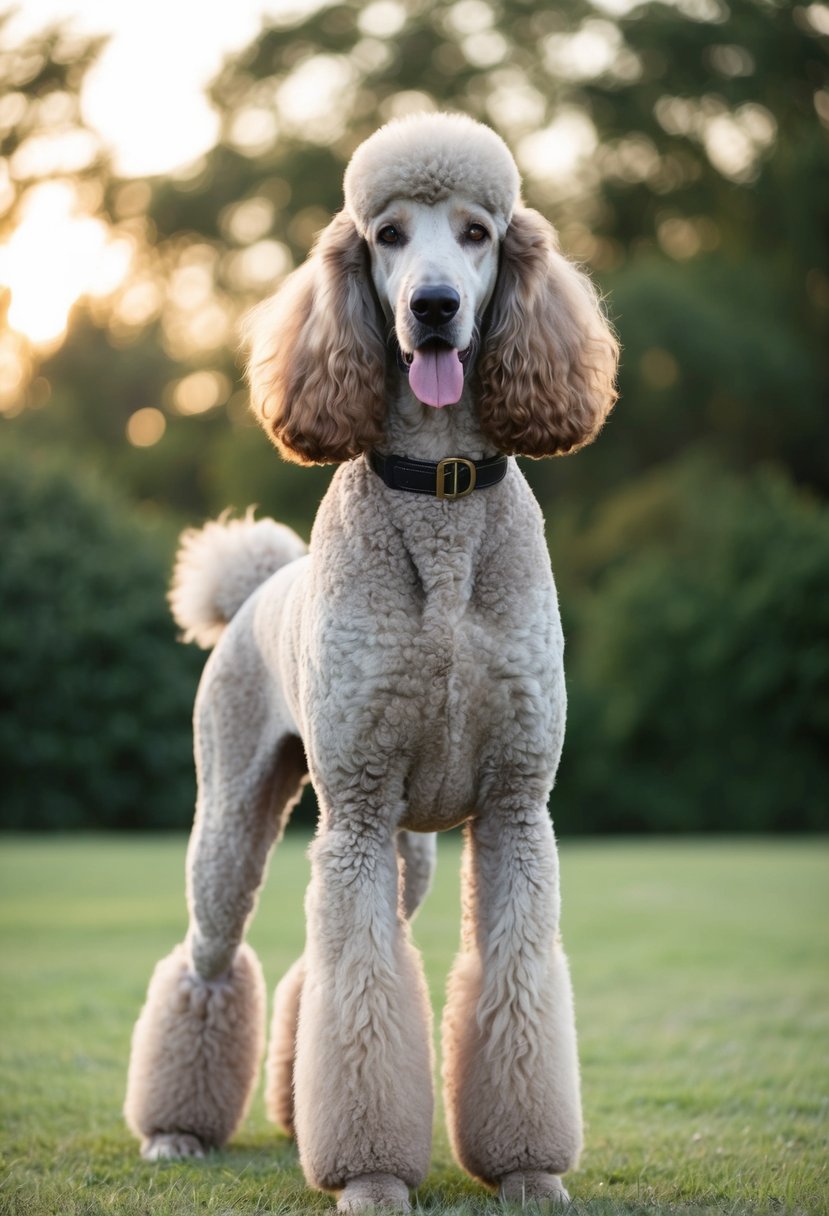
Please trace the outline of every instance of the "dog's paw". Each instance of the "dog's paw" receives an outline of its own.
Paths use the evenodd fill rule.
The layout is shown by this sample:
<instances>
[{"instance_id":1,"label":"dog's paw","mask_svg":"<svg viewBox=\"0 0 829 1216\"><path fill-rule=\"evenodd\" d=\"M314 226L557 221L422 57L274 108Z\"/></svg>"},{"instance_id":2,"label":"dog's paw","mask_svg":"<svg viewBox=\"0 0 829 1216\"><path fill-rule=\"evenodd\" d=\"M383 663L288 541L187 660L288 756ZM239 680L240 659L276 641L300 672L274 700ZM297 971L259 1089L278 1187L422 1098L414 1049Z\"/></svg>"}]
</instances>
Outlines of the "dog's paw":
<instances>
[{"instance_id":1,"label":"dog's paw","mask_svg":"<svg viewBox=\"0 0 829 1216\"><path fill-rule=\"evenodd\" d=\"M188 1158L205 1158L206 1150L199 1138L194 1135L185 1133L173 1133L167 1134L160 1133L147 1137L144 1141L141 1148L141 1156L148 1161L174 1160Z\"/></svg>"},{"instance_id":2,"label":"dog's paw","mask_svg":"<svg viewBox=\"0 0 829 1216\"><path fill-rule=\"evenodd\" d=\"M515 1203L523 1206L530 1203L549 1205L567 1205L570 1201L570 1197L558 1175L537 1171L522 1171L508 1174L500 1181L499 1196L504 1203Z\"/></svg>"},{"instance_id":3,"label":"dog's paw","mask_svg":"<svg viewBox=\"0 0 829 1216\"><path fill-rule=\"evenodd\" d=\"M380 1173L360 1176L349 1181L340 1195L337 1206L337 1212L354 1214L369 1212L374 1210L383 1211L408 1212L411 1208L408 1188L404 1182L393 1175Z\"/></svg>"}]
</instances>

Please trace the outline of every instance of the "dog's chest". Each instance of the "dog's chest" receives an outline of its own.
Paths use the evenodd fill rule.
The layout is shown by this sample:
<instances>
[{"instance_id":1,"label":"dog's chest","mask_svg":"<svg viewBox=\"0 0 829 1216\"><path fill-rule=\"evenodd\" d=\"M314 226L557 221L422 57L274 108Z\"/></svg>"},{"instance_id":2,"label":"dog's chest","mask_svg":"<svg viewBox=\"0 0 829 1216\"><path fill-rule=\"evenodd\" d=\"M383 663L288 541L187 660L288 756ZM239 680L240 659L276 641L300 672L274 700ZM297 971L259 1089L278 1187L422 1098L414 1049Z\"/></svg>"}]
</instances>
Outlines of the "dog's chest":
<instances>
[{"instance_id":1,"label":"dog's chest","mask_svg":"<svg viewBox=\"0 0 829 1216\"><path fill-rule=\"evenodd\" d=\"M473 815L508 788L551 780L561 742L564 714L561 630L540 513L521 475L513 468L503 484L453 504L381 491L370 481L344 506L342 495L327 498L312 543L313 560L307 596L297 598L294 613L305 661L294 694L296 713L315 778L327 787L332 804L364 800L395 815L395 825L424 831L444 829ZM339 488L362 476L359 468L340 477Z\"/></svg>"},{"instance_id":2,"label":"dog's chest","mask_svg":"<svg viewBox=\"0 0 829 1216\"><path fill-rule=\"evenodd\" d=\"M535 751L548 752L552 745L550 725L560 669L560 650L557 611L553 594L534 596L505 580L496 555L489 551L485 536L475 545L464 545L459 537L455 546L435 555L421 572L422 601L409 638L407 715L400 743L409 758L406 786L406 827L419 830L439 830L453 826L479 810L488 775L497 769L519 766Z\"/></svg>"},{"instance_id":3,"label":"dog's chest","mask_svg":"<svg viewBox=\"0 0 829 1216\"><path fill-rule=\"evenodd\" d=\"M499 715L491 697L487 697L488 665L486 654L474 644L481 631L470 618L437 631L431 625L414 639L418 689L408 701L411 710L399 743L408 758L405 786L406 817L403 826L419 830L439 830L459 824L473 812L477 799L477 764L483 749L491 746Z\"/></svg>"}]
</instances>

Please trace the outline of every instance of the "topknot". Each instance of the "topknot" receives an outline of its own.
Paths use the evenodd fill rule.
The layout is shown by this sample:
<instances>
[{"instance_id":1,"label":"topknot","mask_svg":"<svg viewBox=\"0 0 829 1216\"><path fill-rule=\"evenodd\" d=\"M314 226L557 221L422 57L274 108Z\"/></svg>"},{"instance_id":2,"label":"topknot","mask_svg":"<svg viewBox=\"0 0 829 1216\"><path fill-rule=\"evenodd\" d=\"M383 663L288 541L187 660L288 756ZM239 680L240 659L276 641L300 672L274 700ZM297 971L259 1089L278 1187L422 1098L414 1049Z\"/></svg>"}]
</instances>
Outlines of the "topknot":
<instances>
[{"instance_id":1,"label":"topknot","mask_svg":"<svg viewBox=\"0 0 829 1216\"><path fill-rule=\"evenodd\" d=\"M356 149L347 168L344 181L345 207L363 237L371 221L396 197L432 204L456 192L484 207L492 216L502 236L505 231L520 197L520 176L512 155L504 142L492 129L462 114L448 113L428 113L408 116L388 123L373 134Z\"/></svg>"}]
</instances>

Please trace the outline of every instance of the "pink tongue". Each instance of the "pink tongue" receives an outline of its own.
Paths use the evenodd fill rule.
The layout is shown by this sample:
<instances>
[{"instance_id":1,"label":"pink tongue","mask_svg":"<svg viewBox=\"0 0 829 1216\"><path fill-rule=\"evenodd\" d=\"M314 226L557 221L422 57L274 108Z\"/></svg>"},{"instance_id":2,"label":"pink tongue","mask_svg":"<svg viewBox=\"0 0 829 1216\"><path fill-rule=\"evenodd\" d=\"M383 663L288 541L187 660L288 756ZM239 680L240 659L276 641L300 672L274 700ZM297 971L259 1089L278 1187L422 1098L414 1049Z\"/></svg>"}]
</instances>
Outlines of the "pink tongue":
<instances>
[{"instance_id":1,"label":"pink tongue","mask_svg":"<svg viewBox=\"0 0 829 1216\"><path fill-rule=\"evenodd\" d=\"M415 350L409 370L410 385L415 395L423 403L437 408L458 402L463 392L463 368L456 349L440 347Z\"/></svg>"}]
</instances>

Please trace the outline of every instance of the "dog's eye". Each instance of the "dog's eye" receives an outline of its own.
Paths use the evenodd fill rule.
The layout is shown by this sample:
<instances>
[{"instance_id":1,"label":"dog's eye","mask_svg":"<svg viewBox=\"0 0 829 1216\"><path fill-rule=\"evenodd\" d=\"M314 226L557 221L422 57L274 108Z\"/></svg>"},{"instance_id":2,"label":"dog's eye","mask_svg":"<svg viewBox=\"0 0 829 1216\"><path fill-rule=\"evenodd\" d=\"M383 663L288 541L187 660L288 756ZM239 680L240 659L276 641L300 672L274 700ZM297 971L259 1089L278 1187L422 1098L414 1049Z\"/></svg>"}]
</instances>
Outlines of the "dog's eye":
<instances>
[{"instance_id":1,"label":"dog's eye","mask_svg":"<svg viewBox=\"0 0 829 1216\"><path fill-rule=\"evenodd\" d=\"M385 225L377 232L377 238L380 243L386 245L394 245L400 242L401 238L401 234L398 228L393 225Z\"/></svg>"},{"instance_id":2,"label":"dog's eye","mask_svg":"<svg viewBox=\"0 0 829 1216\"><path fill-rule=\"evenodd\" d=\"M473 243L482 243L489 239L489 234L486 228L482 224L473 223L467 229L465 233L466 239Z\"/></svg>"}]
</instances>

